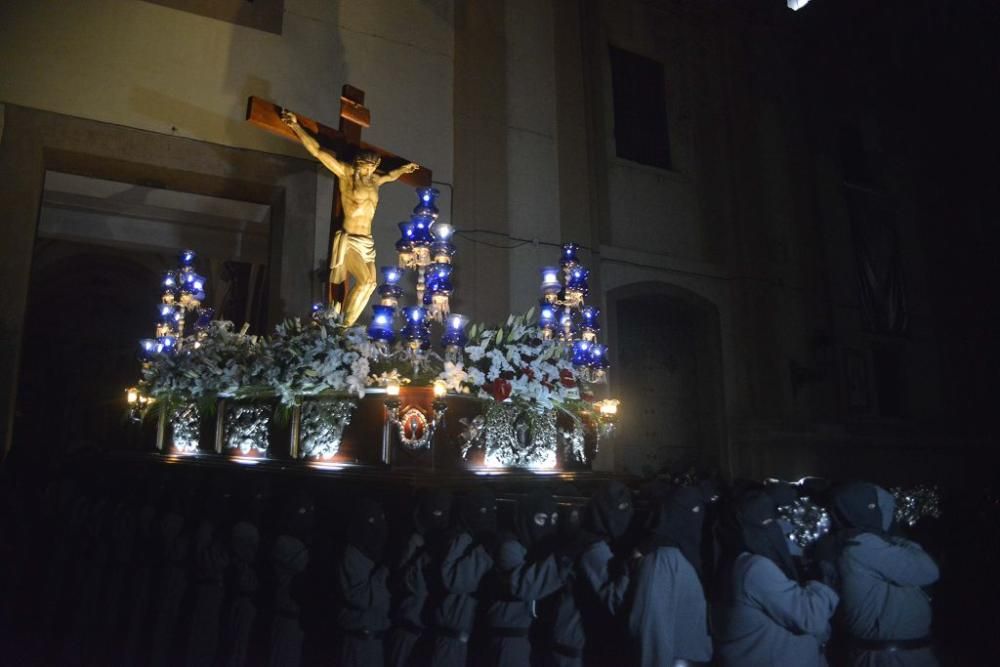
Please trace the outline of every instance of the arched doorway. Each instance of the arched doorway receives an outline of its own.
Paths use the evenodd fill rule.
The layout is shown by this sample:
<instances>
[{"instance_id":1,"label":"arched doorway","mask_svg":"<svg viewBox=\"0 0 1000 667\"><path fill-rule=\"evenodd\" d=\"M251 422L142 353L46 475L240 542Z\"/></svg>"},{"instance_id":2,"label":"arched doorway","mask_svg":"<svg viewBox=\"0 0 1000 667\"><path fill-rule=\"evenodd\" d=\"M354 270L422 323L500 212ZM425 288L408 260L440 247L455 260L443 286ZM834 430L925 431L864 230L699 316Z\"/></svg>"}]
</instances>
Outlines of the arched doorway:
<instances>
[{"instance_id":1,"label":"arched doorway","mask_svg":"<svg viewBox=\"0 0 1000 667\"><path fill-rule=\"evenodd\" d=\"M700 469L726 469L723 387L719 310L713 303L686 289L663 283L638 283L611 290L607 295L609 334L614 346L615 364L611 378L613 393L624 401L614 449L615 471L646 475L665 470L678 471L693 467Z\"/></svg>"},{"instance_id":2,"label":"arched doorway","mask_svg":"<svg viewBox=\"0 0 1000 667\"><path fill-rule=\"evenodd\" d=\"M35 453L45 458L76 448L114 449L130 446L135 430L126 428L124 389L138 381L140 365L137 359L137 340L150 335L159 289L159 272L154 268L165 261L157 256L56 241L38 240L25 320L12 446L41 450Z\"/></svg>"}]
</instances>

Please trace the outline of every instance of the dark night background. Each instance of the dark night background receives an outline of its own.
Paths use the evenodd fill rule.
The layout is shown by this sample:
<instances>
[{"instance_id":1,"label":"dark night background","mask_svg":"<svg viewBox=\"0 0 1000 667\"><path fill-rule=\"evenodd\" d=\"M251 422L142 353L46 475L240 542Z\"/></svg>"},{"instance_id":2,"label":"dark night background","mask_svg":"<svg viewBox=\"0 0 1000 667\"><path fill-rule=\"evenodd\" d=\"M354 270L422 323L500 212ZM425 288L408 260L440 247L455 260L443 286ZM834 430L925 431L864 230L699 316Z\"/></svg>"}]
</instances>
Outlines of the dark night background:
<instances>
[{"instance_id":1,"label":"dark night background","mask_svg":"<svg viewBox=\"0 0 1000 667\"><path fill-rule=\"evenodd\" d=\"M1000 311L996 279L1000 213L1000 102L1000 3L989 0L814 0L796 13L779 0L709 2L733 68L705 86L733 86L738 104L715 111L734 159L709 169L739 183L733 235L717 241L721 262L733 269L734 309L741 317L727 335L748 339L736 371L704 363L721 336L718 310L706 314L688 300L664 321L642 309L673 298L621 292L614 308L620 357L619 393L638 415L657 415L648 368L668 367L677 379L678 409L697 415L676 432L695 441L644 472L676 472L690 465L728 477L767 478L788 452L806 442L820 444L782 470L811 470L830 478L863 476L880 483L940 483L945 502L943 518L919 524L914 534L940 562L943 576L935 594L935 625L944 664L989 665L1000 652L1000 632L992 606L1000 596L995 564L1000 557L1000 479L997 435ZM28 562L28 578L0 581L5 628L27 633L46 573L30 550L31 536L44 540L49 525L31 520L59 505L44 492L58 471L85 470L106 487L114 486L99 468L164 484L184 476L130 459L148 436L125 420L121 397L140 369L131 352L151 324L159 269L172 263L171 254L61 245L40 237L35 243L23 317L0 330L4 345L19 352L3 357L0 370L17 388L10 402L9 448L1 468L0 562ZM671 127L675 119L654 111L664 105L656 71L618 42L605 51L614 89L607 102L618 120L616 157L667 170L678 157L669 140L649 141L635 127ZM798 192L792 248L753 207L763 202L777 172ZM757 289L790 289L795 282L808 318L788 319ZM717 386L738 371L752 399L731 415ZM767 130L770 142L795 147L778 155L759 144L757 116L750 109L780 109L779 122ZM676 364L641 346L670 321ZM801 356L756 354L782 336L806 340ZM12 119L0 145L0 176L16 173L19 154L11 146ZM851 353L866 359L863 395L852 395ZM705 450L714 437L741 452L726 466ZM271 484L275 506L297 486L275 474ZM666 439L658 425L623 424L623 437L645 433ZM398 510L409 487L388 480L386 495ZM888 441L896 448L865 457L837 447L879 448ZM256 303L251 317L260 325L279 311ZM235 313L248 312L244 269L236 302ZM331 499L346 500L328 479L314 487ZM785 268L788 253L806 266L799 275ZM132 485L120 497L141 498L145 490ZM11 201L25 193L0 181ZM202 471L183 484L208 484Z\"/></svg>"}]
</instances>

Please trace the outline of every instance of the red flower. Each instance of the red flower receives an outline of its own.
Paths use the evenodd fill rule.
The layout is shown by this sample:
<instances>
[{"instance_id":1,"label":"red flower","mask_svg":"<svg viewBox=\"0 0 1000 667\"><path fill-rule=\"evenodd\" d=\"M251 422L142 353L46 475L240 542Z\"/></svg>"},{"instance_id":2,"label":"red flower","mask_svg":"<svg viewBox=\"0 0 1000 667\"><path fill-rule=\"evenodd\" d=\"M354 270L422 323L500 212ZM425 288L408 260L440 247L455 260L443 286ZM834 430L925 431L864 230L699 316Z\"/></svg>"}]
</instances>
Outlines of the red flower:
<instances>
[{"instance_id":1,"label":"red flower","mask_svg":"<svg viewBox=\"0 0 1000 667\"><path fill-rule=\"evenodd\" d=\"M568 369L560 369L560 382L564 387L571 388L575 387L577 384L573 372Z\"/></svg>"},{"instance_id":2,"label":"red flower","mask_svg":"<svg viewBox=\"0 0 1000 667\"><path fill-rule=\"evenodd\" d=\"M488 384L484 387L494 398L496 401L501 402L505 400L511 395L512 389L511 383L507 380L500 378Z\"/></svg>"}]
</instances>

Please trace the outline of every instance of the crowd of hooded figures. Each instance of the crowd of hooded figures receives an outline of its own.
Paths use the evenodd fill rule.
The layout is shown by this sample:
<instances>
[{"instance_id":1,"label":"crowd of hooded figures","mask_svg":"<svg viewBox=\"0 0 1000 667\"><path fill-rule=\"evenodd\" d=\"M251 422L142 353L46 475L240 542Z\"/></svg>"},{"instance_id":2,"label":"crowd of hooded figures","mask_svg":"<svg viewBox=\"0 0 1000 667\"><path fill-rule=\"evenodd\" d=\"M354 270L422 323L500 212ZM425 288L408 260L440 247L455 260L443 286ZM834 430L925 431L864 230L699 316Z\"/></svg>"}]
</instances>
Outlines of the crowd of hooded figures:
<instances>
[{"instance_id":1,"label":"crowd of hooded figures","mask_svg":"<svg viewBox=\"0 0 1000 667\"><path fill-rule=\"evenodd\" d=\"M53 478L34 494L5 490L1 520L3 550L1 651L12 664L121 665L246 665L441 666L716 665L809 667L831 663L864 666L937 664L930 642L931 605L925 589L938 579L938 566L918 544L893 533L893 497L878 486L858 482L829 488L823 496L835 528L804 552L791 542L777 508L800 491L789 484L652 484L638 494L618 480L596 483L585 502L576 488L531 486L498 499L489 486L409 491L393 499L359 483L324 498L305 477L270 478L262 473L134 466L77 466Z\"/></svg>"}]
</instances>

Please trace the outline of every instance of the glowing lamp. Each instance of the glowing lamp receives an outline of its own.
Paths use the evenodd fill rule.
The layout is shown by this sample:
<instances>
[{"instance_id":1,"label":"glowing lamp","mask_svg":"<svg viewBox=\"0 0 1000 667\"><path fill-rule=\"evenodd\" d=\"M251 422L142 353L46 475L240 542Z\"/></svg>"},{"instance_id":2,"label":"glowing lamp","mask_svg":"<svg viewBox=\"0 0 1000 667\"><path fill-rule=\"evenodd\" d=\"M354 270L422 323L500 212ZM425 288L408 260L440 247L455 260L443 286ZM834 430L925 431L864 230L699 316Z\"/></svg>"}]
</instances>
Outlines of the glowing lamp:
<instances>
[{"instance_id":1,"label":"glowing lamp","mask_svg":"<svg viewBox=\"0 0 1000 667\"><path fill-rule=\"evenodd\" d=\"M129 406L134 406L138 404L139 400L139 393L136 387L129 387L126 391L127 402Z\"/></svg>"},{"instance_id":2,"label":"glowing lamp","mask_svg":"<svg viewBox=\"0 0 1000 667\"><path fill-rule=\"evenodd\" d=\"M176 349L177 340L174 336L166 335L158 338L157 352L172 352Z\"/></svg>"},{"instance_id":3,"label":"glowing lamp","mask_svg":"<svg viewBox=\"0 0 1000 667\"><path fill-rule=\"evenodd\" d=\"M579 249L579 245L575 243L571 242L563 245L560 263L562 267L566 268L575 266L578 262L577 253Z\"/></svg>"},{"instance_id":4,"label":"glowing lamp","mask_svg":"<svg viewBox=\"0 0 1000 667\"><path fill-rule=\"evenodd\" d=\"M440 222L436 222L431 229L432 234L437 241L449 241L454 233L454 229L451 224Z\"/></svg>"},{"instance_id":5,"label":"glowing lamp","mask_svg":"<svg viewBox=\"0 0 1000 667\"><path fill-rule=\"evenodd\" d=\"M451 279L453 268L450 264L434 264L429 267L426 276L426 290L432 294L443 295L451 294L453 290Z\"/></svg>"},{"instance_id":6,"label":"glowing lamp","mask_svg":"<svg viewBox=\"0 0 1000 667\"><path fill-rule=\"evenodd\" d=\"M400 383L396 380L389 380L386 384L386 394L389 396L396 397L400 395Z\"/></svg>"},{"instance_id":7,"label":"glowing lamp","mask_svg":"<svg viewBox=\"0 0 1000 667\"><path fill-rule=\"evenodd\" d=\"M438 190L432 187L422 187L417 189L418 203L413 210L414 216L418 216L430 218L436 220L439 214L436 202L437 198L440 194Z\"/></svg>"},{"instance_id":8,"label":"glowing lamp","mask_svg":"<svg viewBox=\"0 0 1000 667\"><path fill-rule=\"evenodd\" d=\"M401 332L401 336L409 343L411 348L416 349L424 349L429 347L430 339L430 332L427 326L427 310L421 306L411 306L405 310L406 323Z\"/></svg>"},{"instance_id":9,"label":"glowing lamp","mask_svg":"<svg viewBox=\"0 0 1000 667\"><path fill-rule=\"evenodd\" d=\"M179 321L183 317L182 312L173 305L164 303L158 306L158 312L161 322L172 322Z\"/></svg>"},{"instance_id":10,"label":"glowing lamp","mask_svg":"<svg viewBox=\"0 0 1000 667\"><path fill-rule=\"evenodd\" d=\"M574 366L588 366L591 360L591 352L592 342L585 340L574 341L572 353L572 362Z\"/></svg>"},{"instance_id":11,"label":"glowing lamp","mask_svg":"<svg viewBox=\"0 0 1000 667\"><path fill-rule=\"evenodd\" d=\"M552 267L546 267L541 270L542 278L541 290L544 295L556 295L562 288L560 280L560 272L558 268Z\"/></svg>"},{"instance_id":12,"label":"glowing lamp","mask_svg":"<svg viewBox=\"0 0 1000 667\"><path fill-rule=\"evenodd\" d=\"M186 267L192 265L196 257L196 253L192 250L182 250L179 256L179 260L182 265Z\"/></svg>"},{"instance_id":13,"label":"glowing lamp","mask_svg":"<svg viewBox=\"0 0 1000 667\"><path fill-rule=\"evenodd\" d=\"M592 368L600 370L606 369L608 366L607 355L607 346L595 343L592 343L590 349L590 356L587 365Z\"/></svg>"},{"instance_id":14,"label":"glowing lamp","mask_svg":"<svg viewBox=\"0 0 1000 667\"><path fill-rule=\"evenodd\" d=\"M605 399L594 404L602 418L608 418L616 416L618 412L618 408L620 401L616 399Z\"/></svg>"},{"instance_id":15,"label":"glowing lamp","mask_svg":"<svg viewBox=\"0 0 1000 667\"><path fill-rule=\"evenodd\" d=\"M393 322L395 315L395 307L386 305L373 305L373 314L371 322L367 330L367 333L370 339L379 342L391 343L394 339Z\"/></svg>"},{"instance_id":16,"label":"glowing lamp","mask_svg":"<svg viewBox=\"0 0 1000 667\"><path fill-rule=\"evenodd\" d=\"M214 308L201 308L198 313L198 317L193 326L196 331L201 331L206 329L209 327L214 316Z\"/></svg>"},{"instance_id":17,"label":"glowing lamp","mask_svg":"<svg viewBox=\"0 0 1000 667\"><path fill-rule=\"evenodd\" d=\"M469 317L459 314L450 314L445 321L445 331L442 337L442 345L447 346L464 347L467 342L467 338L465 329L469 321Z\"/></svg>"},{"instance_id":18,"label":"glowing lamp","mask_svg":"<svg viewBox=\"0 0 1000 667\"><path fill-rule=\"evenodd\" d=\"M173 271L167 271L163 276L162 281L162 285L165 289L170 290L175 289L178 285L177 277Z\"/></svg>"},{"instance_id":19,"label":"glowing lamp","mask_svg":"<svg viewBox=\"0 0 1000 667\"><path fill-rule=\"evenodd\" d=\"M435 397L439 398L444 397L447 393L447 388L445 382L442 380L436 380L433 385L433 392Z\"/></svg>"},{"instance_id":20,"label":"glowing lamp","mask_svg":"<svg viewBox=\"0 0 1000 667\"><path fill-rule=\"evenodd\" d=\"M140 349L140 356L145 359L151 358L157 351L157 341L154 339L142 339L139 341Z\"/></svg>"},{"instance_id":21,"label":"glowing lamp","mask_svg":"<svg viewBox=\"0 0 1000 667\"><path fill-rule=\"evenodd\" d=\"M586 295L589 291L588 283L589 271L582 266L576 265L569 271L567 281L567 290L577 292Z\"/></svg>"},{"instance_id":22,"label":"glowing lamp","mask_svg":"<svg viewBox=\"0 0 1000 667\"><path fill-rule=\"evenodd\" d=\"M599 319L600 310L592 306L588 306L581 309L581 326L584 331L595 333L600 332Z\"/></svg>"},{"instance_id":23,"label":"glowing lamp","mask_svg":"<svg viewBox=\"0 0 1000 667\"><path fill-rule=\"evenodd\" d=\"M430 229L431 219L426 217L413 217L410 223L411 233L411 241L414 246L429 246L431 242L431 238Z\"/></svg>"}]
</instances>

